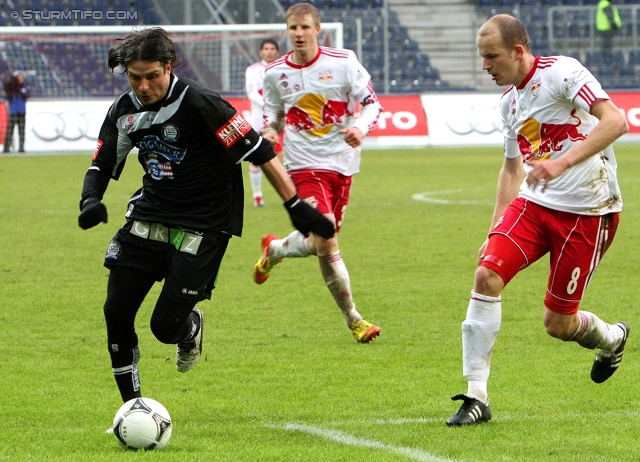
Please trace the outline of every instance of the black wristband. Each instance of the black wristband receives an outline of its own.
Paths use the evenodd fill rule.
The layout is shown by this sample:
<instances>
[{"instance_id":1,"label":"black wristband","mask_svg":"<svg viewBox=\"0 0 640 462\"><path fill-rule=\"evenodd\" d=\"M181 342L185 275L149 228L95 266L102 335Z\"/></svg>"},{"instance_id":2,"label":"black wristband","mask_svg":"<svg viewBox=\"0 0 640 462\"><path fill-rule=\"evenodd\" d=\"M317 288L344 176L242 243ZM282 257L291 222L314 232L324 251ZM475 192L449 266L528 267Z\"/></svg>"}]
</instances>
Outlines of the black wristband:
<instances>
[{"instance_id":1,"label":"black wristband","mask_svg":"<svg viewBox=\"0 0 640 462\"><path fill-rule=\"evenodd\" d=\"M91 203L95 202L99 202L100 201L96 198L90 197L89 198L82 200L81 199L80 207L80 211L82 211L85 207Z\"/></svg>"},{"instance_id":2,"label":"black wristband","mask_svg":"<svg viewBox=\"0 0 640 462\"><path fill-rule=\"evenodd\" d=\"M288 200L283 204L287 210L290 210L296 206L301 200L297 194L295 194L292 198Z\"/></svg>"}]
</instances>

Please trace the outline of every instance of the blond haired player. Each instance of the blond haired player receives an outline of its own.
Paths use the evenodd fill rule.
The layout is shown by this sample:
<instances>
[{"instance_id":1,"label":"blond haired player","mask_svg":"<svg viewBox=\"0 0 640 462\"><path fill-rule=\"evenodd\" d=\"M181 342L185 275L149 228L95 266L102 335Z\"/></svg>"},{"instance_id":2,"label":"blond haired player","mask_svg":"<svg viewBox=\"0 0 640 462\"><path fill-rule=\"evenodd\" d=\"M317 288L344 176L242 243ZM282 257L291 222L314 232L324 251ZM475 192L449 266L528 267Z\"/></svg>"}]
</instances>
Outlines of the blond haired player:
<instances>
[{"instance_id":1,"label":"blond haired player","mask_svg":"<svg viewBox=\"0 0 640 462\"><path fill-rule=\"evenodd\" d=\"M627 323L608 324L592 313L580 309L581 300L598 264L614 238L623 204L616 178L616 162L611 144L628 130L627 122L591 73L575 59L563 56L539 57L531 55L528 34L524 25L511 15L499 14L491 18L480 27L476 42L483 68L499 86L508 86L500 101L504 138L504 163L499 175L496 204L488 238L479 249L479 262L465 320L462 324L463 373L468 383L467 393L452 397L463 402L458 412L446 421L449 426L467 425L491 420L487 388L492 352L501 323L501 291L516 274L549 252L550 266L543 321L548 335L564 341L573 341L585 348L599 350L591 370L591 379L598 384L607 380L619 367L629 330Z\"/></svg>"},{"instance_id":2,"label":"blond haired player","mask_svg":"<svg viewBox=\"0 0 640 462\"><path fill-rule=\"evenodd\" d=\"M342 224L349 197L352 178L359 170L361 142L376 123L382 108L371 85L370 76L351 50L341 50L319 46L320 18L317 8L307 3L298 3L288 9L286 15L287 31L294 50L272 63L266 70L263 91L266 127L261 134L273 143L277 142L279 132L284 128L284 158L285 164L301 198L315 207L335 224L337 232ZM340 254L337 234L329 240L312 233L308 238L297 231L281 240L270 233L262 237L262 254L254 269L254 279L259 285L266 281L275 265L284 258L318 256L321 275L344 317L357 342L368 343L380 334L380 328L364 320L356 308L351 292L349 274ZM356 119L357 105L360 110L360 117Z\"/></svg>"}]
</instances>

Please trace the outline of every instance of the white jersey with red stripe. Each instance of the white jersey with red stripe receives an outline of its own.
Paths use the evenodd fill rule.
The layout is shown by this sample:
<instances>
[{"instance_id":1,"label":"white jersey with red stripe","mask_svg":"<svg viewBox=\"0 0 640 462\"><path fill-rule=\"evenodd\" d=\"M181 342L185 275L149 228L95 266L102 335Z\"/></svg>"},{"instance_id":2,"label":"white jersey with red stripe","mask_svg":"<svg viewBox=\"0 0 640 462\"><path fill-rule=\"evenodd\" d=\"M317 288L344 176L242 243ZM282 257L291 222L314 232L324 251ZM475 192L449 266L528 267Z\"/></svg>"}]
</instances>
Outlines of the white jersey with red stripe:
<instances>
[{"instance_id":1,"label":"white jersey with red stripe","mask_svg":"<svg viewBox=\"0 0 640 462\"><path fill-rule=\"evenodd\" d=\"M263 88L265 125L275 123L280 127L284 121L284 162L289 170L310 169L332 170L349 176L359 173L360 147L354 149L345 142L341 129L354 126L360 129L364 137L375 126L382 109L370 81L370 75L358 61L353 51L321 47L315 59L304 65L295 64L291 58L292 52L273 62L266 70ZM356 117L358 103L361 116Z\"/></svg>"},{"instance_id":2,"label":"white jersey with red stripe","mask_svg":"<svg viewBox=\"0 0 640 462\"><path fill-rule=\"evenodd\" d=\"M245 77L246 89L246 93L251 103L251 114L249 118L250 123L254 129L259 132L263 127L263 79L268 63L263 60L249 66L246 70Z\"/></svg>"},{"instance_id":3,"label":"white jersey with red stripe","mask_svg":"<svg viewBox=\"0 0 640 462\"><path fill-rule=\"evenodd\" d=\"M598 121L590 113L591 107L596 101L610 99L594 76L578 61L573 58L563 56L535 57L535 65L519 87L511 86L503 95L500 102L505 141L505 156L512 158L523 156L523 161L556 159L584 140L592 132ZM601 215L622 210L622 201L616 175L617 165L612 146L608 146L605 150L566 170L562 175L548 183L544 192L540 186L532 190L524 180L520 189L520 196L552 209L587 215ZM533 168L525 164L525 173Z\"/></svg>"}]
</instances>

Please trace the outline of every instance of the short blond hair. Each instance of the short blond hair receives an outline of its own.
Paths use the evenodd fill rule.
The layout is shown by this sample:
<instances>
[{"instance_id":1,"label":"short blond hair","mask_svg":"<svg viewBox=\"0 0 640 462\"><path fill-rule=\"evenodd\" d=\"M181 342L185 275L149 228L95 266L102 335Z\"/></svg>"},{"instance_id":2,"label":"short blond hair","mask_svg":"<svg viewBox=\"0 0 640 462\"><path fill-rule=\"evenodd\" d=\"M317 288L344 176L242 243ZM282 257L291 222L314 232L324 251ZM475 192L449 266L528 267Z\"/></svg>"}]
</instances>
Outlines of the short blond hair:
<instances>
[{"instance_id":1,"label":"short blond hair","mask_svg":"<svg viewBox=\"0 0 640 462\"><path fill-rule=\"evenodd\" d=\"M285 16L285 22L288 23L289 18L293 16L298 16L311 15L315 25L320 25L321 21L320 18L320 14L316 7L310 4L305 2L301 2L293 5L290 7L288 9Z\"/></svg>"}]
</instances>

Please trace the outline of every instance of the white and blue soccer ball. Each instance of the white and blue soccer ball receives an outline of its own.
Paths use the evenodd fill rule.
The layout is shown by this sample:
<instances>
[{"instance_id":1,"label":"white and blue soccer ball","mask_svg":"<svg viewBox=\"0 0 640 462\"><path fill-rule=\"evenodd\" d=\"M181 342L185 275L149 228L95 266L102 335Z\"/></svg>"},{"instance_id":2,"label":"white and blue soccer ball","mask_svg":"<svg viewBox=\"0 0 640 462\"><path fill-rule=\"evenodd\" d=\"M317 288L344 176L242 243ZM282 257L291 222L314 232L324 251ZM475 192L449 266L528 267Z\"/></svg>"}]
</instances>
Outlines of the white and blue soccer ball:
<instances>
[{"instance_id":1,"label":"white and blue soccer ball","mask_svg":"<svg viewBox=\"0 0 640 462\"><path fill-rule=\"evenodd\" d=\"M142 397L133 399L123 404L114 417L113 425L107 432L113 433L119 444L128 449L136 450L141 449L162 449L170 439L172 431L172 423L170 415L164 406L153 399Z\"/></svg>"}]
</instances>

